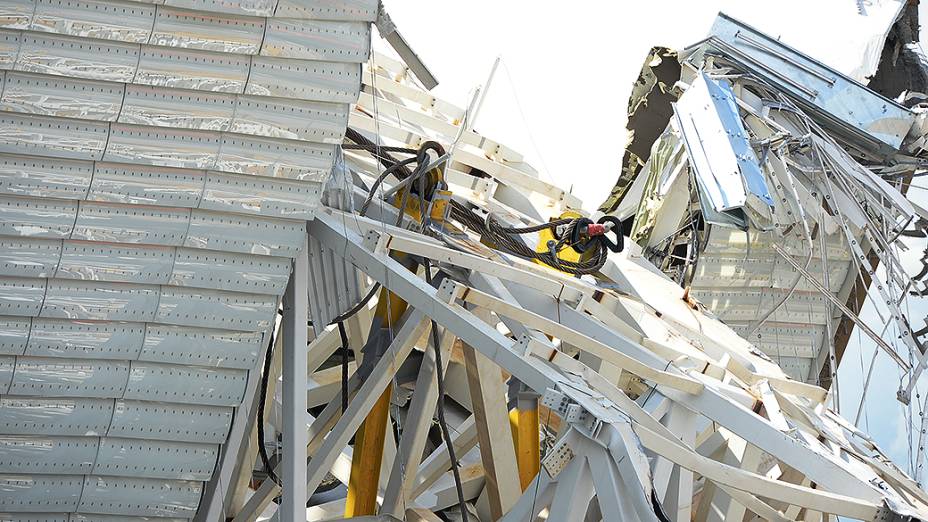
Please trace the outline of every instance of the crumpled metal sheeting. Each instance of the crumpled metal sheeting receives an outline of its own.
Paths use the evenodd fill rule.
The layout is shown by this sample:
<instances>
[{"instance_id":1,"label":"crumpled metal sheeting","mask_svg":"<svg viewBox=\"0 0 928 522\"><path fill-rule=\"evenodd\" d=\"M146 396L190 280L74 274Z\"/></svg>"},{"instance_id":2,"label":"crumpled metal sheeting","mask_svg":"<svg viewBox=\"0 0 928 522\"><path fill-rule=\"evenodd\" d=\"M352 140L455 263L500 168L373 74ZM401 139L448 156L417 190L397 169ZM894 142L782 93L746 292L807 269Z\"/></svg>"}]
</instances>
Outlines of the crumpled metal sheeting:
<instances>
[{"instance_id":1,"label":"crumpled metal sheeting","mask_svg":"<svg viewBox=\"0 0 928 522\"><path fill-rule=\"evenodd\" d=\"M359 95L361 65L370 51L370 22L377 16L377 1L180 0L163 2L24 0L0 2L0 352L0 442L0 494L0 511L13 520L35 511L35 518L113 522L153 517L189 520L197 510L204 481L211 478L221 445L227 441L235 408L241 406L258 369L291 269L291 259L305 243L305 222L313 217L347 125L349 106ZM99 448L89 463L54 458L61 446Z\"/></svg>"},{"instance_id":2,"label":"crumpled metal sheeting","mask_svg":"<svg viewBox=\"0 0 928 522\"><path fill-rule=\"evenodd\" d=\"M865 156L868 166L894 163L886 154L887 147L899 146L914 121L914 114L799 53L725 16L719 16L710 38L686 51L682 82L689 84L674 107L675 119L652 149L652 155L637 179L628 182L630 193L641 194L631 236L668 275L692 289L693 294L782 364L794 379L817 381L824 349L831 343L833 332L825 332L825 325L838 326L841 314L817 289L788 266L781 275L767 269L757 278L755 269L771 257L783 261L769 247L773 242L789 250L792 257L844 303L859 273L873 273L864 251L874 247L890 269L884 284L878 284L883 302L892 301L884 286L907 287L907 277L886 245L915 218L914 208L898 189L861 164L846 148ZM686 146L686 154L669 167L653 156L679 134ZM671 192L667 173L682 171L692 177L690 189L678 183ZM892 312L902 330L911 330L901 310ZM821 332L805 340L789 333L810 329ZM630 215L630 203L619 207L622 216ZM828 278L823 277L822 263L828 263ZM824 257L819 236L828 244Z\"/></svg>"},{"instance_id":3,"label":"crumpled metal sheeting","mask_svg":"<svg viewBox=\"0 0 928 522\"><path fill-rule=\"evenodd\" d=\"M618 182L607 199L602 204L598 210L608 213L615 212L617 208L625 199L627 192L644 165L649 160L651 147L670 120L672 113L671 103L677 99L677 94L671 90L680 77L680 66L676 51L663 47L654 47L650 52L633 87L628 106L628 139L622 161L621 171Z\"/></svg>"},{"instance_id":4,"label":"crumpled metal sheeting","mask_svg":"<svg viewBox=\"0 0 928 522\"><path fill-rule=\"evenodd\" d=\"M710 79L703 73L699 73L681 98L674 106L674 112L696 180L716 211L721 212L747 206L749 193L765 204L772 207L773 201L768 191L766 179L762 172L755 153L748 143L748 135L743 125L730 87L725 83Z\"/></svg>"},{"instance_id":5,"label":"crumpled metal sheeting","mask_svg":"<svg viewBox=\"0 0 928 522\"><path fill-rule=\"evenodd\" d=\"M862 140L864 145L891 151L900 147L914 121L914 115L904 107L870 90L851 79L768 36L721 13L712 28L710 39L686 59L698 64L705 52L717 52L790 95L792 99L814 115L834 125L838 131L852 140Z\"/></svg>"}]
</instances>

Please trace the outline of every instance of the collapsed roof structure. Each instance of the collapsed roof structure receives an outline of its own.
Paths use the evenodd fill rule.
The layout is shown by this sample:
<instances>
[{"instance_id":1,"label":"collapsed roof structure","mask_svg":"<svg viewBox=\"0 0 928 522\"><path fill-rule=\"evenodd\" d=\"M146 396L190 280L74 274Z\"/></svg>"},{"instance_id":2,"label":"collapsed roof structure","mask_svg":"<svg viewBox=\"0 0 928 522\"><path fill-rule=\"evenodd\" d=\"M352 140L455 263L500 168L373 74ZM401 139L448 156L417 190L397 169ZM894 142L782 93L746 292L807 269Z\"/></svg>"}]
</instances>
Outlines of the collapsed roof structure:
<instances>
[{"instance_id":1,"label":"collapsed roof structure","mask_svg":"<svg viewBox=\"0 0 928 522\"><path fill-rule=\"evenodd\" d=\"M864 331L907 372L899 396L907 401L925 364L924 332L903 306L905 296L925 294L924 274L906 273L895 254L903 237L919 235L928 216L905 192L924 162L921 56L911 45L912 8L896 5L890 48L874 77L883 95L728 16L720 15L708 39L679 52L655 48L630 101L630 141L616 191L593 216L571 194L542 180L517 152L474 131L480 96L463 109L438 99L421 86L435 83L377 2L179 0L160 2L0 0L3 82L0 111L0 519L12 521L259 520L622 520L928 520L928 493L883 453L874 440L835 412L835 370L850 327ZM886 321L897 340L858 319L856 307L869 288L890 309ZM374 22L405 61L370 53L370 24Z\"/></svg>"}]
</instances>

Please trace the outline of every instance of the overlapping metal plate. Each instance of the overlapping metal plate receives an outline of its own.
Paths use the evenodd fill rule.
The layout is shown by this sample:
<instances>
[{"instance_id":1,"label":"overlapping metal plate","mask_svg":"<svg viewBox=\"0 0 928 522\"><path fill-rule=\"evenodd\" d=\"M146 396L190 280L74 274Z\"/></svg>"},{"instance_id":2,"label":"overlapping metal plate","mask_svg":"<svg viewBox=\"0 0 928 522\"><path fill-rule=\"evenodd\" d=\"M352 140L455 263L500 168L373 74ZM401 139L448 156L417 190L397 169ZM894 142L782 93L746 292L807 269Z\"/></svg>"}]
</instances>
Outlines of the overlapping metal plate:
<instances>
[{"instance_id":1,"label":"overlapping metal plate","mask_svg":"<svg viewBox=\"0 0 928 522\"><path fill-rule=\"evenodd\" d=\"M0 520L123 521L135 517L192 518L250 378L256 372L295 255L305 242L305 220L311 218L360 89L360 63L367 59L376 0L166 0L158 2L105 0L0 0Z\"/></svg>"}]
</instances>

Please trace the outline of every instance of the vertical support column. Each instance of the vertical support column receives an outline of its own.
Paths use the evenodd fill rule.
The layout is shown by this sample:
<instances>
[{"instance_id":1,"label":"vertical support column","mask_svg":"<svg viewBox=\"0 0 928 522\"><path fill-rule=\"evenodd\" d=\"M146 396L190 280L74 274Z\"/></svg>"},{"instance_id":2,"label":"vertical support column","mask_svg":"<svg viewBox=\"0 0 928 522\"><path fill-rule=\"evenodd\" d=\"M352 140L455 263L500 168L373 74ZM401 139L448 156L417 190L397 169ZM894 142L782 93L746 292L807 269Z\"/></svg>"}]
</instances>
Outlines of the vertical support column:
<instances>
[{"instance_id":1,"label":"vertical support column","mask_svg":"<svg viewBox=\"0 0 928 522\"><path fill-rule=\"evenodd\" d=\"M281 327L283 342L282 374L283 380L282 408L283 412L283 442L282 481L281 522L304 522L306 518L307 445L308 439L306 427L307 403L306 391L308 299L308 257L305 247L294 260L293 269L283 301L283 315Z\"/></svg>"},{"instance_id":2,"label":"vertical support column","mask_svg":"<svg viewBox=\"0 0 928 522\"><path fill-rule=\"evenodd\" d=\"M345 509L345 518L375 515L377 506L377 501L387 425L390 418L389 411L392 392L392 384L388 384L355 434L355 441ZM367 342L362 351L363 359L355 373L363 379L369 377L370 369L379 362L382 353L393 340L393 331L399 323L408 306L406 302L385 288L382 287Z\"/></svg>"},{"instance_id":3,"label":"vertical support column","mask_svg":"<svg viewBox=\"0 0 928 522\"><path fill-rule=\"evenodd\" d=\"M528 390L522 390L519 394L515 411L517 417L516 428L515 448L521 486L523 493L534 479L540 468L540 441L539 424L538 395Z\"/></svg>"}]
</instances>

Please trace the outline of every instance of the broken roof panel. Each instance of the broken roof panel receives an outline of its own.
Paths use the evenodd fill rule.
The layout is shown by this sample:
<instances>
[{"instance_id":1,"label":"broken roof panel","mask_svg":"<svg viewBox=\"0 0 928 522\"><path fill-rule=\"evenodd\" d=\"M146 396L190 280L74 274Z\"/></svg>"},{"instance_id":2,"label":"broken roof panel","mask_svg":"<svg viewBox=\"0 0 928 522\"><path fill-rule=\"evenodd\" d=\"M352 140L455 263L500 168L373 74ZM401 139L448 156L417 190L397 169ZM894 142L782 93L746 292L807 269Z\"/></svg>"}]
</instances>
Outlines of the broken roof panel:
<instances>
[{"instance_id":1,"label":"broken roof panel","mask_svg":"<svg viewBox=\"0 0 928 522\"><path fill-rule=\"evenodd\" d=\"M704 54L720 54L788 94L801 106L809 109L812 114L843 128L845 132L875 145L898 149L914 123L915 115L903 106L874 92L830 67L724 14L720 14L712 28L709 39L689 59L696 63L705 59Z\"/></svg>"},{"instance_id":2,"label":"broken roof panel","mask_svg":"<svg viewBox=\"0 0 928 522\"><path fill-rule=\"evenodd\" d=\"M674 106L674 112L696 179L715 211L722 212L740 208L747 204L749 193L767 205L772 205L773 201L768 191L766 179L759 167L757 158L749 143L748 134L742 124L734 97L730 88L724 80L714 80L699 72L694 81Z\"/></svg>"}]
</instances>

